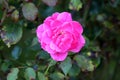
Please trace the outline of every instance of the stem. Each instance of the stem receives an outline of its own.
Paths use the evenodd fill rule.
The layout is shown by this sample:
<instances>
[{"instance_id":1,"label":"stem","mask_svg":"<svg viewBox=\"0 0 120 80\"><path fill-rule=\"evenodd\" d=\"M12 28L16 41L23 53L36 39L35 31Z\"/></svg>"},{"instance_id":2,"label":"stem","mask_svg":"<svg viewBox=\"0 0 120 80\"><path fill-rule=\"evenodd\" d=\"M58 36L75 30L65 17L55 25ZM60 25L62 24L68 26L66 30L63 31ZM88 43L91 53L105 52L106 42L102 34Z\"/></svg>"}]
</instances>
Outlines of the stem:
<instances>
[{"instance_id":1,"label":"stem","mask_svg":"<svg viewBox=\"0 0 120 80\"><path fill-rule=\"evenodd\" d=\"M46 75L47 74L50 67L50 66L49 64L44 74Z\"/></svg>"},{"instance_id":2,"label":"stem","mask_svg":"<svg viewBox=\"0 0 120 80\"><path fill-rule=\"evenodd\" d=\"M86 23L86 21L89 10L91 4L91 0L89 0L86 5L84 11L83 19L84 23L85 25ZM84 1L84 3L85 3L85 2Z\"/></svg>"},{"instance_id":3,"label":"stem","mask_svg":"<svg viewBox=\"0 0 120 80\"><path fill-rule=\"evenodd\" d=\"M1 18L0 27L4 21L6 17L7 11L9 8L9 6L7 0L3 0L3 4L5 8L2 19Z\"/></svg>"},{"instance_id":4,"label":"stem","mask_svg":"<svg viewBox=\"0 0 120 80\"><path fill-rule=\"evenodd\" d=\"M44 74L47 75L48 71L51 66L51 63L54 61L51 59L46 70Z\"/></svg>"},{"instance_id":5,"label":"stem","mask_svg":"<svg viewBox=\"0 0 120 80\"><path fill-rule=\"evenodd\" d=\"M6 9L3 14L3 17L2 17L0 25L2 25L2 24L4 21L6 17L7 11Z\"/></svg>"},{"instance_id":6,"label":"stem","mask_svg":"<svg viewBox=\"0 0 120 80\"><path fill-rule=\"evenodd\" d=\"M111 80L115 80L116 76L117 71L118 73L119 67L119 58L120 54L119 53L119 49L117 53L116 51L117 55L116 54L117 58L116 59L117 63L116 61L116 66L115 66L113 74L111 78Z\"/></svg>"}]
</instances>

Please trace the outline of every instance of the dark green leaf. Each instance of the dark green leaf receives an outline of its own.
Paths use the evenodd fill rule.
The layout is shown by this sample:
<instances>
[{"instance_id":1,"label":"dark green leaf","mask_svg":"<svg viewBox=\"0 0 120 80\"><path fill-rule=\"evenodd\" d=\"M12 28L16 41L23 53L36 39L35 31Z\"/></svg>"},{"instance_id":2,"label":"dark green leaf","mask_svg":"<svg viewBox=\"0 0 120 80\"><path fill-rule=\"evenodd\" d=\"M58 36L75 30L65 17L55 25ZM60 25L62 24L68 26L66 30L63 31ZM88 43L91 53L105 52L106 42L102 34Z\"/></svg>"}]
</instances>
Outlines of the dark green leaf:
<instances>
[{"instance_id":1,"label":"dark green leaf","mask_svg":"<svg viewBox=\"0 0 120 80\"><path fill-rule=\"evenodd\" d=\"M48 53L44 51L40 51L38 54L38 58L41 59L45 59L45 60L50 58L49 54Z\"/></svg>"},{"instance_id":2,"label":"dark green leaf","mask_svg":"<svg viewBox=\"0 0 120 80\"><path fill-rule=\"evenodd\" d=\"M101 62L101 58L99 57L98 57L91 59L91 60L95 67L98 67L99 66Z\"/></svg>"},{"instance_id":3,"label":"dark green leaf","mask_svg":"<svg viewBox=\"0 0 120 80\"><path fill-rule=\"evenodd\" d=\"M10 64L6 62L4 63L2 63L1 68L2 71L5 72L9 69L9 66Z\"/></svg>"},{"instance_id":4,"label":"dark green leaf","mask_svg":"<svg viewBox=\"0 0 120 80\"><path fill-rule=\"evenodd\" d=\"M5 24L4 27L3 27L1 32L0 35L2 39L8 47L9 47L14 44L15 44L21 39L23 31L22 32L22 28L19 24L11 23L9 24Z\"/></svg>"},{"instance_id":5,"label":"dark green leaf","mask_svg":"<svg viewBox=\"0 0 120 80\"><path fill-rule=\"evenodd\" d=\"M72 63L70 58L68 58L70 57L66 58L66 60L62 62L61 61L60 67L66 76L67 74L71 68L72 67Z\"/></svg>"},{"instance_id":6,"label":"dark green leaf","mask_svg":"<svg viewBox=\"0 0 120 80\"><path fill-rule=\"evenodd\" d=\"M31 46L34 46L38 44L38 40L36 36L35 38L33 38Z\"/></svg>"},{"instance_id":7,"label":"dark green leaf","mask_svg":"<svg viewBox=\"0 0 120 80\"><path fill-rule=\"evenodd\" d=\"M94 69L94 64L93 66L92 61L88 60L85 56L81 55L76 55L74 58L76 61L79 67L84 71L84 70L93 71Z\"/></svg>"},{"instance_id":8,"label":"dark green leaf","mask_svg":"<svg viewBox=\"0 0 120 80\"><path fill-rule=\"evenodd\" d=\"M78 66L75 64L73 64L71 69L69 71L69 75L72 76L76 76L80 73L80 69L79 66Z\"/></svg>"},{"instance_id":9,"label":"dark green leaf","mask_svg":"<svg viewBox=\"0 0 120 80\"><path fill-rule=\"evenodd\" d=\"M64 76L65 77L62 73L58 72L53 72L55 73L51 74L50 75L51 80L64 80Z\"/></svg>"},{"instance_id":10,"label":"dark green leaf","mask_svg":"<svg viewBox=\"0 0 120 80\"><path fill-rule=\"evenodd\" d=\"M36 74L34 69L29 67L25 70L25 76L26 80L35 80L36 78Z\"/></svg>"},{"instance_id":11,"label":"dark green leaf","mask_svg":"<svg viewBox=\"0 0 120 80\"><path fill-rule=\"evenodd\" d=\"M22 50L19 46L15 46L12 51L12 56L15 60L18 59L22 51Z\"/></svg>"},{"instance_id":12,"label":"dark green leaf","mask_svg":"<svg viewBox=\"0 0 120 80\"><path fill-rule=\"evenodd\" d=\"M38 73L38 80L46 80L45 75L43 73L39 72Z\"/></svg>"},{"instance_id":13,"label":"dark green leaf","mask_svg":"<svg viewBox=\"0 0 120 80\"><path fill-rule=\"evenodd\" d=\"M53 60L51 62L50 60L49 67L54 66L57 62Z\"/></svg>"}]
</instances>

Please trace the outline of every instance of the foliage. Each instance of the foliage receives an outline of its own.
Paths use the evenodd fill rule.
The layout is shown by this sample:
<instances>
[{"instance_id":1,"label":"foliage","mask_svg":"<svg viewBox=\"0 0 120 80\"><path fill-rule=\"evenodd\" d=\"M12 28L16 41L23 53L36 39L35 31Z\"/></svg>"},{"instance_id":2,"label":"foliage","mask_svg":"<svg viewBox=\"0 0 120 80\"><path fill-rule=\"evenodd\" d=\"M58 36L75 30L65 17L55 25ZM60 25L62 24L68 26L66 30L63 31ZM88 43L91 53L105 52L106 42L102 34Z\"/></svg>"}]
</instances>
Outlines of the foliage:
<instances>
[{"instance_id":1,"label":"foliage","mask_svg":"<svg viewBox=\"0 0 120 80\"><path fill-rule=\"evenodd\" d=\"M120 65L119 61L120 61L120 26L120 0L15 0L0 0L0 55L0 80L119 80L120 71L119 67ZM42 23L45 18L55 12L64 12L62 11L67 11L71 13L74 20L79 21L82 25L84 28L84 32L83 34L86 40L86 44L84 48L78 53L74 54L71 52L69 56L65 61L61 62L56 62L52 60L51 59L48 53L42 50L40 45L37 40L35 31L38 25Z\"/></svg>"}]
</instances>

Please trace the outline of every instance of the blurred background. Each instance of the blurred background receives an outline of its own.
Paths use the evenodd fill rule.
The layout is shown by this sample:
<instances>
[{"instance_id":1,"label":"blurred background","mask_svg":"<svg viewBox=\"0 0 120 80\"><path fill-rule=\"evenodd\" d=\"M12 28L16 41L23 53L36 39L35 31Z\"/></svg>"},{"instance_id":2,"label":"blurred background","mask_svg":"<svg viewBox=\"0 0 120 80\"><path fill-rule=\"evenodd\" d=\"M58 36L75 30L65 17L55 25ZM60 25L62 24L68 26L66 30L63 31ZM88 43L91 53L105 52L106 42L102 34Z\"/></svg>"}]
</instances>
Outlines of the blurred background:
<instances>
[{"instance_id":1,"label":"blurred background","mask_svg":"<svg viewBox=\"0 0 120 80\"><path fill-rule=\"evenodd\" d=\"M120 25L120 0L0 0L0 80L120 80ZM83 34L86 40L86 44L84 48L77 54L73 54L71 53L67 59L63 62L50 62L50 57L48 53L44 51L40 48L40 45L37 40L35 31L38 25L42 24L45 18L51 15L55 12L66 12L64 11L70 12L72 15L73 20L80 22L84 29L84 30ZM44 74L48 66L50 67L48 73Z\"/></svg>"}]
</instances>

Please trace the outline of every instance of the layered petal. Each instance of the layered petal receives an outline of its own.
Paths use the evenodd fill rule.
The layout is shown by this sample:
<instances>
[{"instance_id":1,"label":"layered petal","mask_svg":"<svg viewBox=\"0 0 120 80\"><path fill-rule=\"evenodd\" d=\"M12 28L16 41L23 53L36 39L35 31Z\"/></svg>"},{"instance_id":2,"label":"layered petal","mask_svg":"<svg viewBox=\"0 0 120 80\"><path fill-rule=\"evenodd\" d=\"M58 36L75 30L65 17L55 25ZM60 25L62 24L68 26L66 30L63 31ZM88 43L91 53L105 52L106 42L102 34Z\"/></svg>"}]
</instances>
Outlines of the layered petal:
<instances>
[{"instance_id":1,"label":"layered petal","mask_svg":"<svg viewBox=\"0 0 120 80\"><path fill-rule=\"evenodd\" d=\"M60 13L56 12L51 16L55 21Z\"/></svg>"},{"instance_id":2,"label":"layered petal","mask_svg":"<svg viewBox=\"0 0 120 80\"><path fill-rule=\"evenodd\" d=\"M73 42L70 49L71 52L79 52L81 49L85 44L85 40L83 36L81 34L80 37L77 41L76 39L76 42Z\"/></svg>"},{"instance_id":3,"label":"layered petal","mask_svg":"<svg viewBox=\"0 0 120 80\"><path fill-rule=\"evenodd\" d=\"M44 32L43 25L42 23L41 25L39 25L36 31L37 35L39 41L41 41L42 37L42 33Z\"/></svg>"},{"instance_id":4,"label":"layered petal","mask_svg":"<svg viewBox=\"0 0 120 80\"><path fill-rule=\"evenodd\" d=\"M57 61L61 61L65 60L66 56L67 58L68 52L60 53L61 52L57 52L53 54L50 54L53 60Z\"/></svg>"},{"instance_id":5,"label":"layered petal","mask_svg":"<svg viewBox=\"0 0 120 80\"><path fill-rule=\"evenodd\" d=\"M81 34L82 34L83 30L82 26L79 22L73 21L71 22L70 23L72 28L77 32Z\"/></svg>"},{"instance_id":6,"label":"layered petal","mask_svg":"<svg viewBox=\"0 0 120 80\"><path fill-rule=\"evenodd\" d=\"M57 52L61 52L61 50L55 43L51 42L50 44L50 48L55 51Z\"/></svg>"},{"instance_id":7,"label":"layered petal","mask_svg":"<svg viewBox=\"0 0 120 80\"><path fill-rule=\"evenodd\" d=\"M63 12L57 16L57 20L64 22L68 21L72 21L72 18L70 13L66 12Z\"/></svg>"}]
</instances>

